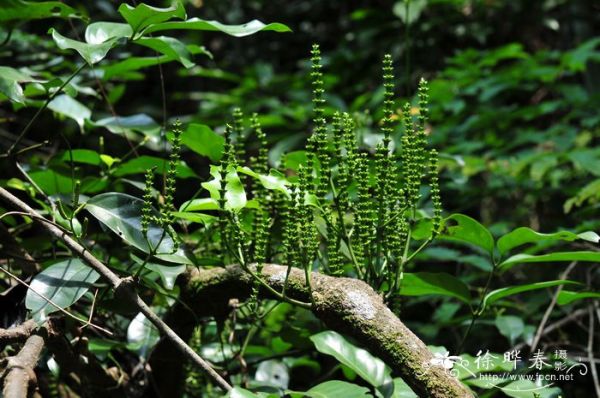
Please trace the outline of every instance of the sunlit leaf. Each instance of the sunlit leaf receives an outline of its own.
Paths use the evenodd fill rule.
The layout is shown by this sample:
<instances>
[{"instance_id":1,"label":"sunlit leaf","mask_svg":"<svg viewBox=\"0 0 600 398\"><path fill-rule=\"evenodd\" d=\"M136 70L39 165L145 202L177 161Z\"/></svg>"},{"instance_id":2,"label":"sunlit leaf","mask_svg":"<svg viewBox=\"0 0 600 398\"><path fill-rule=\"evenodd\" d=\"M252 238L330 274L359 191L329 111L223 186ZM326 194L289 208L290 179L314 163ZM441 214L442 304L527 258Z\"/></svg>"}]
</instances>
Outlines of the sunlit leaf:
<instances>
[{"instance_id":1,"label":"sunlit leaf","mask_svg":"<svg viewBox=\"0 0 600 398\"><path fill-rule=\"evenodd\" d=\"M133 33L131 28L128 24L111 22L96 22L87 26L85 33L85 39L88 44L101 44L113 39L117 39L130 37Z\"/></svg>"},{"instance_id":2,"label":"sunlit leaf","mask_svg":"<svg viewBox=\"0 0 600 398\"><path fill-rule=\"evenodd\" d=\"M400 295L409 296L434 295L450 296L458 299L470 305L471 296L467 285L459 279L449 274L445 273L418 272L416 273L404 273L402 283L402 287L399 293Z\"/></svg>"},{"instance_id":3,"label":"sunlit leaf","mask_svg":"<svg viewBox=\"0 0 600 398\"><path fill-rule=\"evenodd\" d=\"M138 313L130 323L127 329L127 340L129 348L134 350L142 357L146 358L148 355L150 350L158 341L160 337L159 333L155 326L141 313Z\"/></svg>"},{"instance_id":4,"label":"sunlit leaf","mask_svg":"<svg viewBox=\"0 0 600 398\"><path fill-rule=\"evenodd\" d=\"M144 33L150 33L167 30L190 30L219 31L232 36L241 37L251 35L260 31L291 32L291 29L285 25L280 23L273 23L265 24L258 20L253 20L247 23L240 25L229 25L223 24L217 21L209 21L196 18L191 18L185 21L171 21L153 25L146 29Z\"/></svg>"},{"instance_id":5,"label":"sunlit leaf","mask_svg":"<svg viewBox=\"0 0 600 398\"><path fill-rule=\"evenodd\" d=\"M162 36L158 37L145 37L135 40L134 43L150 48L159 53L165 55L171 59L179 61L185 68L190 68L195 65L192 59L192 54L187 49L185 45L180 41L171 37Z\"/></svg>"},{"instance_id":6,"label":"sunlit leaf","mask_svg":"<svg viewBox=\"0 0 600 398\"><path fill-rule=\"evenodd\" d=\"M482 225L471 217L460 214L453 214L445 219L444 222L445 229L442 238L471 244L480 247L491 255L494 249L494 240L490 232Z\"/></svg>"},{"instance_id":7,"label":"sunlit leaf","mask_svg":"<svg viewBox=\"0 0 600 398\"><path fill-rule=\"evenodd\" d=\"M583 291L581 292L562 290L559 294L557 298L557 303L560 305L567 305L575 301L589 298L596 299L600 299L600 292Z\"/></svg>"},{"instance_id":8,"label":"sunlit leaf","mask_svg":"<svg viewBox=\"0 0 600 398\"><path fill-rule=\"evenodd\" d=\"M497 246L501 255L516 247L528 243L534 243L540 241L551 241L555 240L572 241L580 239L596 243L600 242L600 236L593 231L589 231L577 234L567 231L558 231L560 232L546 234L537 232L527 227L520 227L505 235L498 239Z\"/></svg>"},{"instance_id":9,"label":"sunlit leaf","mask_svg":"<svg viewBox=\"0 0 600 398\"><path fill-rule=\"evenodd\" d=\"M55 42L60 49L71 49L77 51L80 55L88 64L92 65L97 63L106 57L111 48L115 45L117 38L113 38L98 44L93 44L77 41L63 36L54 29L49 29Z\"/></svg>"},{"instance_id":10,"label":"sunlit leaf","mask_svg":"<svg viewBox=\"0 0 600 398\"><path fill-rule=\"evenodd\" d=\"M171 7L161 8L153 7L143 3L138 4L135 8L127 4L121 4L118 10L121 15L132 28L133 32L137 33L148 26L170 20L171 18L185 19L186 15L185 9L180 1L175 1Z\"/></svg>"},{"instance_id":11,"label":"sunlit leaf","mask_svg":"<svg viewBox=\"0 0 600 398\"><path fill-rule=\"evenodd\" d=\"M91 110L81 103L68 95L63 94L56 97L48 104L48 108L59 114L63 115L76 121L82 131L83 129L85 121L90 119L91 115Z\"/></svg>"},{"instance_id":12,"label":"sunlit leaf","mask_svg":"<svg viewBox=\"0 0 600 398\"><path fill-rule=\"evenodd\" d=\"M45 321L48 315L60 310L34 292L39 293L51 301L62 309L67 308L80 299L89 289L95 281L99 278L99 274L80 260L76 258L66 259L50 266L34 277L28 290L25 302L26 308L32 312L32 316L37 322L41 322Z\"/></svg>"},{"instance_id":13,"label":"sunlit leaf","mask_svg":"<svg viewBox=\"0 0 600 398\"><path fill-rule=\"evenodd\" d=\"M555 280L551 281L540 282L502 288L489 292L485 297L483 301L482 307L483 309L497 301L501 299L506 297L524 292L552 287L561 285L572 284L578 284L578 282L566 280Z\"/></svg>"},{"instance_id":14,"label":"sunlit leaf","mask_svg":"<svg viewBox=\"0 0 600 398\"><path fill-rule=\"evenodd\" d=\"M510 257L501 263L499 264L499 268L504 271L511 268L517 264L528 263L560 262L580 261L587 262L600 262L600 252L586 251L576 251L574 252L557 252L539 255L532 255L521 253Z\"/></svg>"}]
</instances>

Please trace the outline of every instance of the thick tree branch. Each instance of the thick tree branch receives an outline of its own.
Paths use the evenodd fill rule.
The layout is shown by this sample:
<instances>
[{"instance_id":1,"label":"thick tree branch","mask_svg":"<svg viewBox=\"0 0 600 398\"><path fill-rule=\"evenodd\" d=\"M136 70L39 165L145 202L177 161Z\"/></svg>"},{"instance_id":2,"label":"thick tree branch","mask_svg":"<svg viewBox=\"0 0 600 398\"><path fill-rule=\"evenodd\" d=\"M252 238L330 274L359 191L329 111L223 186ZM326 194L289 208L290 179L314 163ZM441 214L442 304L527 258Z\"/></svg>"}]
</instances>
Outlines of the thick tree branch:
<instances>
[{"instance_id":1,"label":"thick tree branch","mask_svg":"<svg viewBox=\"0 0 600 398\"><path fill-rule=\"evenodd\" d=\"M0 347L13 342L25 340L27 338L32 334L35 329L37 325L33 320L29 320L19 325L11 328L5 329L0 329Z\"/></svg>"},{"instance_id":2,"label":"thick tree branch","mask_svg":"<svg viewBox=\"0 0 600 398\"><path fill-rule=\"evenodd\" d=\"M316 316L327 324L331 329L353 337L382 359L409 384L419 397L449 398L454 397L473 397L472 392L443 368L432 364L433 357L426 345L393 314L383 302L382 298L365 282L355 279L334 277L313 273L311 277L314 306L312 310ZM190 270L186 275L182 285L182 297L199 316L221 314L226 310L228 300L233 297L246 298L250 294L253 284L252 277L239 266L232 265L225 268L201 269ZM304 272L298 269L292 269L286 290L291 297L304 301L309 301ZM283 288L287 267L278 265L265 265L262 272L263 277L268 284L279 291ZM183 313L180 309L176 317L181 322ZM158 348L157 352L165 353L165 348ZM269 296L268 292L262 291L262 296ZM152 368L156 370L161 364L157 364Z\"/></svg>"},{"instance_id":3,"label":"thick tree branch","mask_svg":"<svg viewBox=\"0 0 600 398\"><path fill-rule=\"evenodd\" d=\"M30 387L36 383L36 378L34 370L41 354L44 344L44 339L41 335L35 334L29 337L22 348L16 356L7 358L7 365L5 371L3 393L4 398L20 398L27 397Z\"/></svg>"},{"instance_id":4,"label":"thick tree branch","mask_svg":"<svg viewBox=\"0 0 600 398\"><path fill-rule=\"evenodd\" d=\"M126 278L122 279L94 256L84 247L59 228L48 222L42 217L32 208L15 196L0 186L0 198L13 207L28 214L34 220L47 230L53 236L60 240L70 249L107 280L123 298L133 303L159 331L162 335L174 343L174 347L178 350L206 372L217 384L227 391L231 390L231 386L202 358L194 351L159 317L150 308L136 293L131 279Z\"/></svg>"}]
</instances>

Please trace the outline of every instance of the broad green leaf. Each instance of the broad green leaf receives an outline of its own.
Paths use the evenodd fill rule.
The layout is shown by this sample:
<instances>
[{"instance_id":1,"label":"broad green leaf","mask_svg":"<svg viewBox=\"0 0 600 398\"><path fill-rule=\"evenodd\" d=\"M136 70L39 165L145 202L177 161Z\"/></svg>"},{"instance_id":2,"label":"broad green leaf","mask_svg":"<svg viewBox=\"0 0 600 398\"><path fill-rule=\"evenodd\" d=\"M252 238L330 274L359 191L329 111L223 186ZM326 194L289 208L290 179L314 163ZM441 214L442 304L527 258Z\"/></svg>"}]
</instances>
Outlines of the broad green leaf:
<instances>
[{"instance_id":1,"label":"broad green leaf","mask_svg":"<svg viewBox=\"0 0 600 398\"><path fill-rule=\"evenodd\" d=\"M273 23L265 24L258 20L253 20L247 23L240 25L226 25L216 21L209 21L196 18L191 18L185 21L173 21L165 22L151 26L144 33L149 33L167 30L192 30L219 31L235 37L241 37L251 35L260 31L291 32L291 29L285 25L280 23Z\"/></svg>"},{"instance_id":2,"label":"broad green leaf","mask_svg":"<svg viewBox=\"0 0 600 398\"><path fill-rule=\"evenodd\" d=\"M185 45L180 41L171 37L162 36L158 37L145 37L135 40L134 43L147 47L170 58L178 61L186 68L190 68L195 65L192 59L192 54L187 49Z\"/></svg>"},{"instance_id":3,"label":"broad green leaf","mask_svg":"<svg viewBox=\"0 0 600 398\"><path fill-rule=\"evenodd\" d=\"M44 170L37 170L29 172L29 176L45 194L49 195L62 194L71 194L73 190L73 181L70 175L66 175L50 169L46 169Z\"/></svg>"},{"instance_id":4,"label":"broad green leaf","mask_svg":"<svg viewBox=\"0 0 600 398\"><path fill-rule=\"evenodd\" d=\"M216 221L218 218L214 216L201 213L191 212L173 212L173 216L185 220L196 223L204 224L205 225L209 225Z\"/></svg>"},{"instance_id":5,"label":"broad green leaf","mask_svg":"<svg viewBox=\"0 0 600 398\"><path fill-rule=\"evenodd\" d=\"M88 149L72 149L74 150L64 152L59 155L55 159L65 163L70 164L71 160L75 163L79 163L92 165L97 166L101 164L101 157L96 151Z\"/></svg>"},{"instance_id":6,"label":"broad green leaf","mask_svg":"<svg viewBox=\"0 0 600 398\"><path fill-rule=\"evenodd\" d=\"M63 115L76 121L82 131L84 126L85 121L90 119L91 115L91 110L73 98L65 94L63 94L56 97L48 104L48 108L59 114Z\"/></svg>"},{"instance_id":7,"label":"broad green leaf","mask_svg":"<svg viewBox=\"0 0 600 398\"><path fill-rule=\"evenodd\" d=\"M82 42L65 37L52 28L50 31L55 42L59 48L64 50L69 49L77 51L86 62L91 65L95 64L104 59L117 40L116 38L109 39L109 40L99 44L94 44Z\"/></svg>"},{"instance_id":8,"label":"broad green leaf","mask_svg":"<svg viewBox=\"0 0 600 398\"><path fill-rule=\"evenodd\" d=\"M226 202L225 205L226 209L234 210L238 210L246 206L247 200L244 188L235 169L233 168L229 168L226 175L225 198ZM219 201L221 196L220 190L221 188L221 167L219 166L211 165L210 172L211 176L213 176L213 180L201 184L204 188L208 190L212 199Z\"/></svg>"},{"instance_id":9,"label":"broad green leaf","mask_svg":"<svg viewBox=\"0 0 600 398\"><path fill-rule=\"evenodd\" d=\"M133 174L144 174L149 169L155 167L154 173L161 176L165 174L169 164L169 160L151 156L143 155L128 161L115 168L113 176L120 177ZM184 161L179 161L176 168L178 178L193 178L197 176L191 168L187 166Z\"/></svg>"},{"instance_id":10,"label":"broad green leaf","mask_svg":"<svg viewBox=\"0 0 600 398\"><path fill-rule=\"evenodd\" d=\"M138 353L141 357L146 358L148 355L152 347L159 341L160 337L159 333L155 326L140 312L134 318L130 323L127 329L127 337L128 347Z\"/></svg>"},{"instance_id":11,"label":"broad green leaf","mask_svg":"<svg viewBox=\"0 0 600 398\"><path fill-rule=\"evenodd\" d=\"M494 246L494 240L490 232L482 225L471 217L461 214L453 214L444 220L445 231L441 237L448 239L468 243L479 247L483 249L491 255L493 254ZM451 225L450 225L449 221L456 223Z\"/></svg>"},{"instance_id":12,"label":"broad green leaf","mask_svg":"<svg viewBox=\"0 0 600 398\"><path fill-rule=\"evenodd\" d=\"M418 272L416 273L404 273L400 295L409 296L434 295L440 295L454 297L470 305L471 296L467 285L459 279L449 274L445 273Z\"/></svg>"},{"instance_id":13,"label":"broad green leaf","mask_svg":"<svg viewBox=\"0 0 600 398\"><path fill-rule=\"evenodd\" d=\"M160 8L154 7L141 3L135 7L133 7L127 4L122 4L118 9L119 12L125 20L131 27L134 33L138 33L145 28L151 25L167 21L173 18L185 19L186 13L183 4L179 1L175 1L171 7L165 8Z\"/></svg>"},{"instance_id":14,"label":"broad green leaf","mask_svg":"<svg viewBox=\"0 0 600 398\"><path fill-rule=\"evenodd\" d=\"M44 322L49 314L60 310L35 293L39 293L63 309L70 306L82 297L99 277L99 274L80 260L76 258L66 259L50 266L34 277L26 296L25 304L27 309L31 311L33 319L40 323Z\"/></svg>"},{"instance_id":15,"label":"broad green leaf","mask_svg":"<svg viewBox=\"0 0 600 398\"><path fill-rule=\"evenodd\" d=\"M583 261L586 262L600 262L600 252L588 251L576 251L574 252L557 252L541 255L517 254L510 257L501 263L499 265L500 270L505 271L518 264L525 263L557 262Z\"/></svg>"},{"instance_id":16,"label":"broad green leaf","mask_svg":"<svg viewBox=\"0 0 600 398\"><path fill-rule=\"evenodd\" d=\"M219 205L218 201L212 198L201 198L199 199L192 199L194 200L184 202L181 206L179 210L181 212L187 211L188 212L194 211L213 210L219 210Z\"/></svg>"},{"instance_id":17,"label":"broad green leaf","mask_svg":"<svg viewBox=\"0 0 600 398\"><path fill-rule=\"evenodd\" d=\"M221 159L224 149L224 144L225 140L222 136L215 133L206 125L191 123L182 134L181 139L182 143L188 147L191 150L201 155L209 157L211 161L215 162Z\"/></svg>"},{"instance_id":18,"label":"broad green leaf","mask_svg":"<svg viewBox=\"0 0 600 398\"><path fill-rule=\"evenodd\" d=\"M321 383L305 392L300 393L292 391L287 392L294 398L299 397L322 398L337 398L341 397L348 398L363 398L372 397L368 389L351 383L337 380L332 380Z\"/></svg>"},{"instance_id":19,"label":"broad green leaf","mask_svg":"<svg viewBox=\"0 0 600 398\"><path fill-rule=\"evenodd\" d=\"M230 390L226 397L229 398L260 398L260 396L248 390L242 388L238 386L234 386L232 390Z\"/></svg>"},{"instance_id":20,"label":"broad green leaf","mask_svg":"<svg viewBox=\"0 0 600 398\"><path fill-rule=\"evenodd\" d=\"M25 102L23 90L19 83L34 82L38 82L39 80L32 77L28 74L22 71L6 66L0 66L0 93L4 94L9 100L21 103Z\"/></svg>"},{"instance_id":21,"label":"broad green leaf","mask_svg":"<svg viewBox=\"0 0 600 398\"><path fill-rule=\"evenodd\" d=\"M562 285L571 284L579 284L578 282L567 280L552 280L554 281L549 281L533 283L523 285L513 286L502 288L489 292L485 297L482 304L482 309L484 309L488 306L501 299L509 296L524 292Z\"/></svg>"},{"instance_id":22,"label":"broad green leaf","mask_svg":"<svg viewBox=\"0 0 600 398\"><path fill-rule=\"evenodd\" d=\"M600 299L600 292L587 292L585 291L579 292L562 290L559 294L557 298L557 303L560 305L567 305L575 301L590 298L596 299Z\"/></svg>"},{"instance_id":23,"label":"broad green leaf","mask_svg":"<svg viewBox=\"0 0 600 398\"><path fill-rule=\"evenodd\" d=\"M101 44L113 39L117 39L130 37L133 33L131 28L128 24L109 22L96 22L87 26L85 33L85 39L88 44Z\"/></svg>"},{"instance_id":24,"label":"broad green leaf","mask_svg":"<svg viewBox=\"0 0 600 398\"><path fill-rule=\"evenodd\" d=\"M497 316L495 322L496 326L502 335L509 339L510 343L514 345L516 339L520 337L523 333L525 329L525 325L523 321L520 317L510 315L508 316Z\"/></svg>"},{"instance_id":25,"label":"broad green leaf","mask_svg":"<svg viewBox=\"0 0 600 398\"><path fill-rule=\"evenodd\" d=\"M567 231L561 231L554 233L547 234L538 232L526 227L520 227L503 236L498 240L497 245L500 254L504 254L515 247L528 243L534 243L539 241L552 240L557 240L572 241L580 239L596 243L600 242L600 237L594 231L588 231L583 233L577 234Z\"/></svg>"},{"instance_id":26,"label":"broad green leaf","mask_svg":"<svg viewBox=\"0 0 600 398\"><path fill-rule=\"evenodd\" d=\"M406 383L403 379L399 378L394 378L393 381L394 385L394 389L392 394L390 398L419 398Z\"/></svg>"},{"instance_id":27,"label":"broad green leaf","mask_svg":"<svg viewBox=\"0 0 600 398\"><path fill-rule=\"evenodd\" d=\"M140 137L133 132L139 132L156 144L160 143L160 126L152 118L145 114L134 114L136 115L112 117L105 118L94 122L94 126L99 126L107 128L112 133L124 135L131 139L135 139L139 141Z\"/></svg>"},{"instance_id":28,"label":"broad green leaf","mask_svg":"<svg viewBox=\"0 0 600 398\"><path fill-rule=\"evenodd\" d=\"M151 221L146 238L141 229L141 217L143 204L142 200L132 196L120 193L111 192L94 196L87 201L85 207L93 216L131 245L147 253L153 252L157 258L165 261L183 264L193 264L192 260L180 246L176 251L173 240L169 233ZM154 211L154 215L158 215L158 212Z\"/></svg>"},{"instance_id":29,"label":"broad green leaf","mask_svg":"<svg viewBox=\"0 0 600 398\"><path fill-rule=\"evenodd\" d=\"M390 375L391 371L381 360L375 357L365 350L354 346L338 333L333 331L324 331L310 337L318 351L325 354L333 356L339 361L353 370L362 378L374 387L382 386L391 380Z\"/></svg>"},{"instance_id":30,"label":"broad green leaf","mask_svg":"<svg viewBox=\"0 0 600 398\"><path fill-rule=\"evenodd\" d=\"M153 263L147 263L144 268L158 273L165 287L170 290L174 288L177 277L181 274L186 271L186 265L164 265Z\"/></svg>"},{"instance_id":31,"label":"broad green leaf","mask_svg":"<svg viewBox=\"0 0 600 398\"><path fill-rule=\"evenodd\" d=\"M0 22L13 21L24 21L36 19L41 19L53 17L57 17L66 18L77 14L76 10L69 6L59 1L35 1L31 2L22 0L3 0L0 9Z\"/></svg>"},{"instance_id":32,"label":"broad green leaf","mask_svg":"<svg viewBox=\"0 0 600 398\"><path fill-rule=\"evenodd\" d=\"M245 166L241 167L241 166L236 169L242 173L250 176L258 180L261 184L264 187L271 190L277 190L285 194L289 197L290 193L289 189L286 187L290 184L282 173L274 169L271 169L269 175L260 174L253 171L249 168Z\"/></svg>"}]
</instances>

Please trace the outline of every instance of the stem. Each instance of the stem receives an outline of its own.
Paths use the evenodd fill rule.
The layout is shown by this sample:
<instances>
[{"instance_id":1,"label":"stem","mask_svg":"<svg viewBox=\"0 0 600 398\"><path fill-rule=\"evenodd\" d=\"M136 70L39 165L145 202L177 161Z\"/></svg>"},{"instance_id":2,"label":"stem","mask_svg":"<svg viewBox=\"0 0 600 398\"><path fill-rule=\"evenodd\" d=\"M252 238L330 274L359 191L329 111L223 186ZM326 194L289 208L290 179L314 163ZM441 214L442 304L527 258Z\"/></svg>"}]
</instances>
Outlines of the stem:
<instances>
[{"instance_id":1,"label":"stem","mask_svg":"<svg viewBox=\"0 0 600 398\"><path fill-rule=\"evenodd\" d=\"M43 110L45 110L51 101L65 88L68 83L84 69L87 64L83 63L79 68L75 70L63 84L51 95L47 99L44 104L40 107L21 132L15 141L8 150L6 154L9 156L11 155L16 147L24 137L38 117L39 117Z\"/></svg>"}]
</instances>

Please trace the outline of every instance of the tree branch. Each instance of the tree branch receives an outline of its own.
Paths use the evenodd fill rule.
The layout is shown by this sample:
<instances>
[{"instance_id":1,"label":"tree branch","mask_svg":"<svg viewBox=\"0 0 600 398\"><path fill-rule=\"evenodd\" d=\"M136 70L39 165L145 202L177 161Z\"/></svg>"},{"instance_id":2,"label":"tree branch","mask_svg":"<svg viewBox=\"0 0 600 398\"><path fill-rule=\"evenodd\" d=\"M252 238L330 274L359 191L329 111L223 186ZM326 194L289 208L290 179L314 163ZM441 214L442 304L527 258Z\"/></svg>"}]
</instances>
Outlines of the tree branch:
<instances>
[{"instance_id":1,"label":"tree branch","mask_svg":"<svg viewBox=\"0 0 600 398\"><path fill-rule=\"evenodd\" d=\"M207 373L218 385L227 391L232 389L228 382L223 379L209 364L187 345L185 341L178 336L161 318L157 316L145 302L139 297L134 288L132 279L128 278L121 278L95 257L84 247L68 235L63 231L52 224L43 221L43 217L32 208L5 189L0 187L0 197L13 207L26 213L53 236L60 240L70 249L101 275L108 280L118 294L135 305L144 315L159 331L164 336L171 341L178 350Z\"/></svg>"},{"instance_id":2,"label":"tree branch","mask_svg":"<svg viewBox=\"0 0 600 398\"><path fill-rule=\"evenodd\" d=\"M353 337L385 362L406 381L419 397L449 398L454 397L473 397L473 393L443 368L432 364L433 356L425 344L396 317L383 302L382 298L368 285L361 280L328 276L317 273L311 275L314 307L311 311L331 329ZM201 269L193 269L186 273L182 285L182 300L192 307L197 316L222 315L227 309L227 302L234 297L243 299L249 296L253 285L252 277L239 266L232 265L225 268ZM292 297L298 300L309 301L303 270L293 268L290 274L286 291ZM262 277L273 288L281 292L286 276L287 266L268 264L262 269ZM161 370L173 366L174 361L164 356L168 353L167 342L156 348L157 355L151 368L159 374ZM184 319L185 310L174 308L171 318L176 320L181 324L183 329L189 329L190 319ZM264 288L260 293L264 297L272 297ZM166 392L167 388L160 388Z\"/></svg>"},{"instance_id":3,"label":"tree branch","mask_svg":"<svg viewBox=\"0 0 600 398\"><path fill-rule=\"evenodd\" d=\"M32 334L36 327L36 323L32 320L28 320L20 325L6 329L0 329L0 347L13 342L25 340L27 338Z\"/></svg>"},{"instance_id":4,"label":"tree branch","mask_svg":"<svg viewBox=\"0 0 600 398\"><path fill-rule=\"evenodd\" d=\"M36 383L36 377L34 371L44 346L44 338L36 334L30 336L25 343L23 347L16 356L8 358L5 372L3 394L4 398L20 398L27 397L29 389L32 385Z\"/></svg>"}]
</instances>

